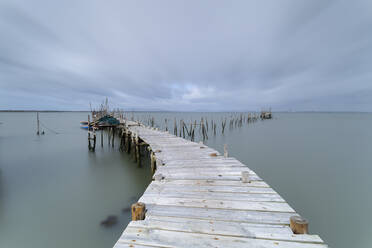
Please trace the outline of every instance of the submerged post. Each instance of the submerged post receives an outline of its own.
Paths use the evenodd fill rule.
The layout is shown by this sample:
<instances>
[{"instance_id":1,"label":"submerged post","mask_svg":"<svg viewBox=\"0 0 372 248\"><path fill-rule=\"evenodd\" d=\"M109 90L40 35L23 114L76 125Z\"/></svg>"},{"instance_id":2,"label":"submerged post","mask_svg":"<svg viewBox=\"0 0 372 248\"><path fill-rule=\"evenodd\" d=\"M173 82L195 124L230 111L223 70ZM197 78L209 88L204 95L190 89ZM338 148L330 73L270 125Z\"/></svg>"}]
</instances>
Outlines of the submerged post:
<instances>
[{"instance_id":1,"label":"submerged post","mask_svg":"<svg viewBox=\"0 0 372 248\"><path fill-rule=\"evenodd\" d=\"M294 234L308 234L308 221L300 216L291 216L290 219L290 227L292 230Z\"/></svg>"},{"instance_id":2,"label":"submerged post","mask_svg":"<svg viewBox=\"0 0 372 248\"><path fill-rule=\"evenodd\" d=\"M146 207L144 203L138 202L134 204L133 203L131 207L132 221L142 220L146 219L145 218Z\"/></svg>"}]
</instances>

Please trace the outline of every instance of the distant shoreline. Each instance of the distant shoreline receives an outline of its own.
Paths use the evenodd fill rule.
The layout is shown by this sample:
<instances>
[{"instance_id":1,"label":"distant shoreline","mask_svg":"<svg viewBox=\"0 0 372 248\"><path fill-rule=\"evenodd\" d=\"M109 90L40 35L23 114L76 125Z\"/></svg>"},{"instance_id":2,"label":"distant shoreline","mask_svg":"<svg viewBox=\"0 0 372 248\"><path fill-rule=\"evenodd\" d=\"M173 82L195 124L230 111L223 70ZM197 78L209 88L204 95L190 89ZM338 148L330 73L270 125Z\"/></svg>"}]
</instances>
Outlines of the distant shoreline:
<instances>
[{"instance_id":1,"label":"distant shoreline","mask_svg":"<svg viewBox=\"0 0 372 248\"><path fill-rule=\"evenodd\" d=\"M258 113L261 111L207 111L176 111L156 110L130 110L126 111L123 111L127 113L134 112L148 112L179 113ZM54 113L71 112L92 112L89 110L0 110L0 114L2 112L40 112L51 113L56 112ZM372 110L371 112L365 111L272 111L272 113L372 113Z\"/></svg>"},{"instance_id":2,"label":"distant shoreline","mask_svg":"<svg viewBox=\"0 0 372 248\"><path fill-rule=\"evenodd\" d=\"M0 112L91 112L88 110L75 110L71 111L67 110L0 110Z\"/></svg>"}]
</instances>

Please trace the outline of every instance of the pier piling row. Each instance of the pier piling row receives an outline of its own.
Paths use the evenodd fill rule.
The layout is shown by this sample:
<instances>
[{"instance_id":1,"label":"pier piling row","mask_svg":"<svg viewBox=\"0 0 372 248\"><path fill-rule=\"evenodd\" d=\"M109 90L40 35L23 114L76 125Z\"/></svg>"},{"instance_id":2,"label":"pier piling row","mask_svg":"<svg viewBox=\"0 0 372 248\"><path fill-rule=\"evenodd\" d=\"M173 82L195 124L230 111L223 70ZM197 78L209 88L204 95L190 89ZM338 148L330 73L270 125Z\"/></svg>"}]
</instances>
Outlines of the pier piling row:
<instances>
[{"instance_id":1,"label":"pier piling row","mask_svg":"<svg viewBox=\"0 0 372 248\"><path fill-rule=\"evenodd\" d=\"M120 149L129 153L133 153L133 157L141 166L141 150L147 150L150 155L151 168L153 172L153 179L140 199L132 205L132 219L113 248L136 247L205 247L300 248L323 248L328 247L318 235L308 235L308 222L300 216L287 204L283 198L266 183L253 171L234 158L228 157L227 150L222 154L202 143L196 143L166 132L147 127L137 122L121 120L121 125L116 127L121 135Z\"/></svg>"}]
</instances>

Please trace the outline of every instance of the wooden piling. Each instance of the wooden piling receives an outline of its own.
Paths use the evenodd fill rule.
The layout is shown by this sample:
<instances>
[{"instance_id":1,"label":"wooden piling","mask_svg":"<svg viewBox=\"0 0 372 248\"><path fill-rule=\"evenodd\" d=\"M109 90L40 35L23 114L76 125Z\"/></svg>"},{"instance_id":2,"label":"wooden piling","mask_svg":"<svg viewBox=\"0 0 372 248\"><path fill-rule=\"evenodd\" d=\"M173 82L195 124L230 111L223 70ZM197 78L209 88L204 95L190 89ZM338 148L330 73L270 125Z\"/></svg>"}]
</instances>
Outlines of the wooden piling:
<instances>
[{"instance_id":1,"label":"wooden piling","mask_svg":"<svg viewBox=\"0 0 372 248\"><path fill-rule=\"evenodd\" d=\"M134 132L131 138L132 140L132 156L135 162L137 162L136 150L137 146L136 139L136 135Z\"/></svg>"},{"instance_id":2,"label":"wooden piling","mask_svg":"<svg viewBox=\"0 0 372 248\"><path fill-rule=\"evenodd\" d=\"M131 143L131 133L132 132L128 131L126 133L126 152L129 153L130 153Z\"/></svg>"},{"instance_id":3,"label":"wooden piling","mask_svg":"<svg viewBox=\"0 0 372 248\"><path fill-rule=\"evenodd\" d=\"M93 133L93 146L92 150L95 151L96 143L96 134L94 130Z\"/></svg>"},{"instance_id":4,"label":"wooden piling","mask_svg":"<svg viewBox=\"0 0 372 248\"><path fill-rule=\"evenodd\" d=\"M249 174L249 172L247 171L242 171L241 174L242 175L241 179L243 183L250 183L251 181Z\"/></svg>"},{"instance_id":5,"label":"wooden piling","mask_svg":"<svg viewBox=\"0 0 372 248\"><path fill-rule=\"evenodd\" d=\"M39 112L37 112L37 135L40 135L40 125L39 116ZM89 115L88 116L89 118Z\"/></svg>"},{"instance_id":6,"label":"wooden piling","mask_svg":"<svg viewBox=\"0 0 372 248\"><path fill-rule=\"evenodd\" d=\"M132 221L144 220L145 218L146 208L145 204L141 202L138 202L134 204L133 203L131 207Z\"/></svg>"},{"instance_id":7,"label":"wooden piling","mask_svg":"<svg viewBox=\"0 0 372 248\"><path fill-rule=\"evenodd\" d=\"M174 135L178 136L177 135L177 122L175 117L174 122Z\"/></svg>"},{"instance_id":8,"label":"wooden piling","mask_svg":"<svg viewBox=\"0 0 372 248\"><path fill-rule=\"evenodd\" d=\"M155 155L153 151L150 151L150 164L152 173L154 174L156 170L156 160Z\"/></svg>"},{"instance_id":9,"label":"wooden piling","mask_svg":"<svg viewBox=\"0 0 372 248\"><path fill-rule=\"evenodd\" d=\"M115 127L113 127L111 128L112 132L112 147L114 148L115 133Z\"/></svg>"},{"instance_id":10,"label":"wooden piling","mask_svg":"<svg viewBox=\"0 0 372 248\"><path fill-rule=\"evenodd\" d=\"M290 227L292 230L294 234L308 234L308 221L300 216L291 216L290 219Z\"/></svg>"},{"instance_id":11,"label":"wooden piling","mask_svg":"<svg viewBox=\"0 0 372 248\"><path fill-rule=\"evenodd\" d=\"M89 129L88 132L88 150L91 150L91 135Z\"/></svg>"},{"instance_id":12,"label":"wooden piling","mask_svg":"<svg viewBox=\"0 0 372 248\"><path fill-rule=\"evenodd\" d=\"M141 167L141 152L140 154L141 149L139 140L138 135L136 135L136 142L135 140L136 144L135 152L136 154L136 159L138 167Z\"/></svg>"},{"instance_id":13,"label":"wooden piling","mask_svg":"<svg viewBox=\"0 0 372 248\"><path fill-rule=\"evenodd\" d=\"M110 146L111 136L110 138L111 131L110 133L111 128L109 127L108 126L107 132L108 142L108 146Z\"/></svg>"}]
</instances>

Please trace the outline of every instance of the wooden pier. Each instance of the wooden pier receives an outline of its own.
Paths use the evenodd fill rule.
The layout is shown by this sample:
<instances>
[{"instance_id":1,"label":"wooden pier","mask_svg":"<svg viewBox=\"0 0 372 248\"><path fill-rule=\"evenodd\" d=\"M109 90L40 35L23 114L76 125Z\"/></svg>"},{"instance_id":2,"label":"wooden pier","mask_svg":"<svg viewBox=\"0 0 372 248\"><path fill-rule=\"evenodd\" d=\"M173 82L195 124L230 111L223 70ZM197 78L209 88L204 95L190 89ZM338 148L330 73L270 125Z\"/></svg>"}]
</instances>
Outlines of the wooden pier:
<instances>
[{"instance_id":1,"label":"wooden pier","mask_svg":"<svg viewBox=\"0 0 372 248\"><path fill-rule=\"evenodd\" d=\"M310 248L319 248L328 247L319 236L307 234L307 221L303 219L286 203L284 199L257 175L245 165L233 158L227 157L227 150L223 155L201 143L195 143L169 133L145 126L139 123L131 121L125 121L121 126L122 143L121 148L134 154L134 159L140 164L141 154L145 147L147 152L150 156L154 179L137 203L132 205L132 220L113 248L136 247L241 247Z\"/></svg>"}]
</instances>

